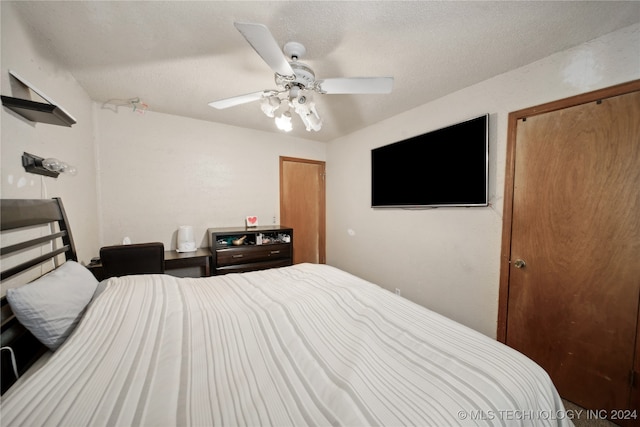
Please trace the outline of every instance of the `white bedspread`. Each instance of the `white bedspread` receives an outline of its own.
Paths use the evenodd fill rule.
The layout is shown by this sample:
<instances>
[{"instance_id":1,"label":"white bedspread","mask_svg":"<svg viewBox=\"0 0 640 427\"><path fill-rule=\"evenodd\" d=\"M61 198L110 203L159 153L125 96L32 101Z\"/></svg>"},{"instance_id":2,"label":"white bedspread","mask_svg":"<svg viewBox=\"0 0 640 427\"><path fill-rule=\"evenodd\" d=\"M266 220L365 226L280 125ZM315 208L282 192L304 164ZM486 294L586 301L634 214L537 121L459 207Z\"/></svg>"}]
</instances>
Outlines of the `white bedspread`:
<instances>
[{"instance_id":1,"label":"white bedspread","mask_svg":"<svg viewBox=\"0 0 640 427\"><path fill-rule=\"evenodd\" d=\"M469 425L571 425L552 382L542 369L521 354L485 336L338 269L322 265L302 264L279 269L198 279L159 275L137 276L112 279L103 294L95 300L73 335L40 370L2 402L2 425L118 426L141 425L159 426L308 425L409 425L432 426Z\"/></svg>"}]
</instances>

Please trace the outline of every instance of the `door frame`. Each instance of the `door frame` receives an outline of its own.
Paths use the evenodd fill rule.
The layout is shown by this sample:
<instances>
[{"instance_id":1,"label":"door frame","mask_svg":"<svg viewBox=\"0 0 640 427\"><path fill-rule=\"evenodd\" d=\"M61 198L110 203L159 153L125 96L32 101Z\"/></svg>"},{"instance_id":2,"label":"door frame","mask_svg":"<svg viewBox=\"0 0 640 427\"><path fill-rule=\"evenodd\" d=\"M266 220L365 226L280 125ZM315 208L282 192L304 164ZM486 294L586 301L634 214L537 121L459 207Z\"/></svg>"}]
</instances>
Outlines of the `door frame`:
<instances>
[{"instance_id":1,"label":"door frame","mask_svg":"<svg viewBox=\"0 0 640 427\"><path fill-rule=\"evenodd\" d=\"M285 202L282 198L284 181L283 166L283 162L292 162L313 164L321 166L323 171L322 184L320 191L319 225L318 238L319 263L324 264L326 263L326 162L324 161L299 158L294 157L280 156L279 160L280 206L280 218L282 218L282 213L285 207Z\"/></svg>"},{"instance_id":2,"label":"door frame","mask_svg":"<svg viewBox=\"0 0 640 427\"><path fill-rule=\"evenodd\" d=\"M510 274L513 204L515 170L517 125L518 120L533 116L579 105L640 90L640 79L620 84L606 88L516 111L509 114L508 120L506 166L504 192L503 219L498 308L497 331L496 337L499 342L506 343L507 327L507 320ZM636 360L640 360L640 336L636 341ZM640 335L640 327L637 332ZM640 361L636 362L640 365Z\"/></svg>"}]
</instances>

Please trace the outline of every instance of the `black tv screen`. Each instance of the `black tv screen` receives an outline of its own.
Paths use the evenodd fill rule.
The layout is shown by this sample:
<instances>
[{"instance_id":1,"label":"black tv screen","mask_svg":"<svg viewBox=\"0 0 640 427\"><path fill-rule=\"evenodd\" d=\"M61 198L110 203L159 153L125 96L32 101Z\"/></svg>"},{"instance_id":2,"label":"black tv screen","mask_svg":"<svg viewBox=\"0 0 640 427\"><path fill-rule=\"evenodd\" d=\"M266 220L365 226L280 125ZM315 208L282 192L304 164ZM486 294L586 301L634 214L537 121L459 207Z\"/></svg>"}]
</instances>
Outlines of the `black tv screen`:
<instances>
[{"instance_id":1,"label":"black tv screen","mask_svg":"<svg viewBox=\"0 0 640 427\"><path fill-rule=\"evenodd\" d=\"M488 135L489 115L482 116L384 146L373 149L371 153L372 179L372 207L425 207L488 206Z\"/></svg>"}]
</instances>

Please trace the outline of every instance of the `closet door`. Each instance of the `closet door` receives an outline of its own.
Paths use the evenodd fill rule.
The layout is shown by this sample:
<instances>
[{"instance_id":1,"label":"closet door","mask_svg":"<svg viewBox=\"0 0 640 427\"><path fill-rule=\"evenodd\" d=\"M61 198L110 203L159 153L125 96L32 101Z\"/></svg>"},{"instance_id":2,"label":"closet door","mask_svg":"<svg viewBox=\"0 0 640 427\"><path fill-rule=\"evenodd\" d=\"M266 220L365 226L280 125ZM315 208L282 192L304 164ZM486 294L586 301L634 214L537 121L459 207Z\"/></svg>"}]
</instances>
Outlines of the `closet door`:
<instances>
[{"instance_id":1,"label":"closet door","mask_svg":"<svg viewBox=\"0 0 640 427\"><path fill-rule=\"evenodd\" d=\"M516 133L510 247L508 273L508 292L506 314L506 343L530 357L547 370L562 396L586 408L611 410L629 407L640 294L640 93L638 91L518 119Z\"/></svg>"},{"instance_id":2,"label":"closet door","mask_svg":"<svg viewBox=\"0 0 640 427\"><path fill-rule=\"evenodd\" d=\"M315 263L326 263L325 245L325 162L312 160L286 157L280 157L280 213L281 223L294 229L293 264L306 262Z\"/></svg>"}]
</instances>

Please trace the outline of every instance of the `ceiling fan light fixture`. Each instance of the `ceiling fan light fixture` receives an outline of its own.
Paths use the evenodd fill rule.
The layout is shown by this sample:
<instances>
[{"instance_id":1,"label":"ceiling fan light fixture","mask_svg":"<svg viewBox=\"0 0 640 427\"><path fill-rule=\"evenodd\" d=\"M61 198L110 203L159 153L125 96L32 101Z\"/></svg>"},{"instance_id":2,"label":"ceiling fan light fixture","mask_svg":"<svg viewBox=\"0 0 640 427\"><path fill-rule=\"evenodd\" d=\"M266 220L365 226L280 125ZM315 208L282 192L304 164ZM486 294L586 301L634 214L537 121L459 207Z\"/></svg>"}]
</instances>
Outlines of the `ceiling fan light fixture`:
<instances>
[{"instance_id":1,"label":"ceiling fan light fixture","mask_svg":"<svg viewBox=\"0 0 640 427\"><path fill-rule=\"evenodd\" d=\"M277 128L286 132L290 132L292 130L291 115L289 111L285 111L281 116L275 118L275 121Z\"/></svg>"},{"instance_id":2,"label":"ceiling fan light fixture","mask_svg":"<svg viewBox=\"0 0 640 427\"><path fill-rule=\"evenodd\" d=\"M315 107L315 103L309 94L301 94L292 101L295 112L298 114L305 125L307 131L319 131L322 126L322 121Z\"/></svg>"},{"instance_id":3,"label":"ceiling fan light fixture","mask_svg":"<svg viewBox=\"0 0 640 427\"><path fill-rule=\"evenodd\" d=\"M271 96L269 97L265 97L261 102L261 108L265 115L271 118L274 118L276 110L280 107L281 101L277 96Z\"/></svg>"},{"instance_id":4,"label":"ceiling fan light fixture","mask_svg":"<svg viewBox=\"0 0 640 427\"><path fill-rule=\"evenodd\" d=\"M299 114L302 120L305 125L307 131L320 131L322 127L322 122L317 114L314 109L312 113L306 114Z\"/></svg>"}]
</instances>

